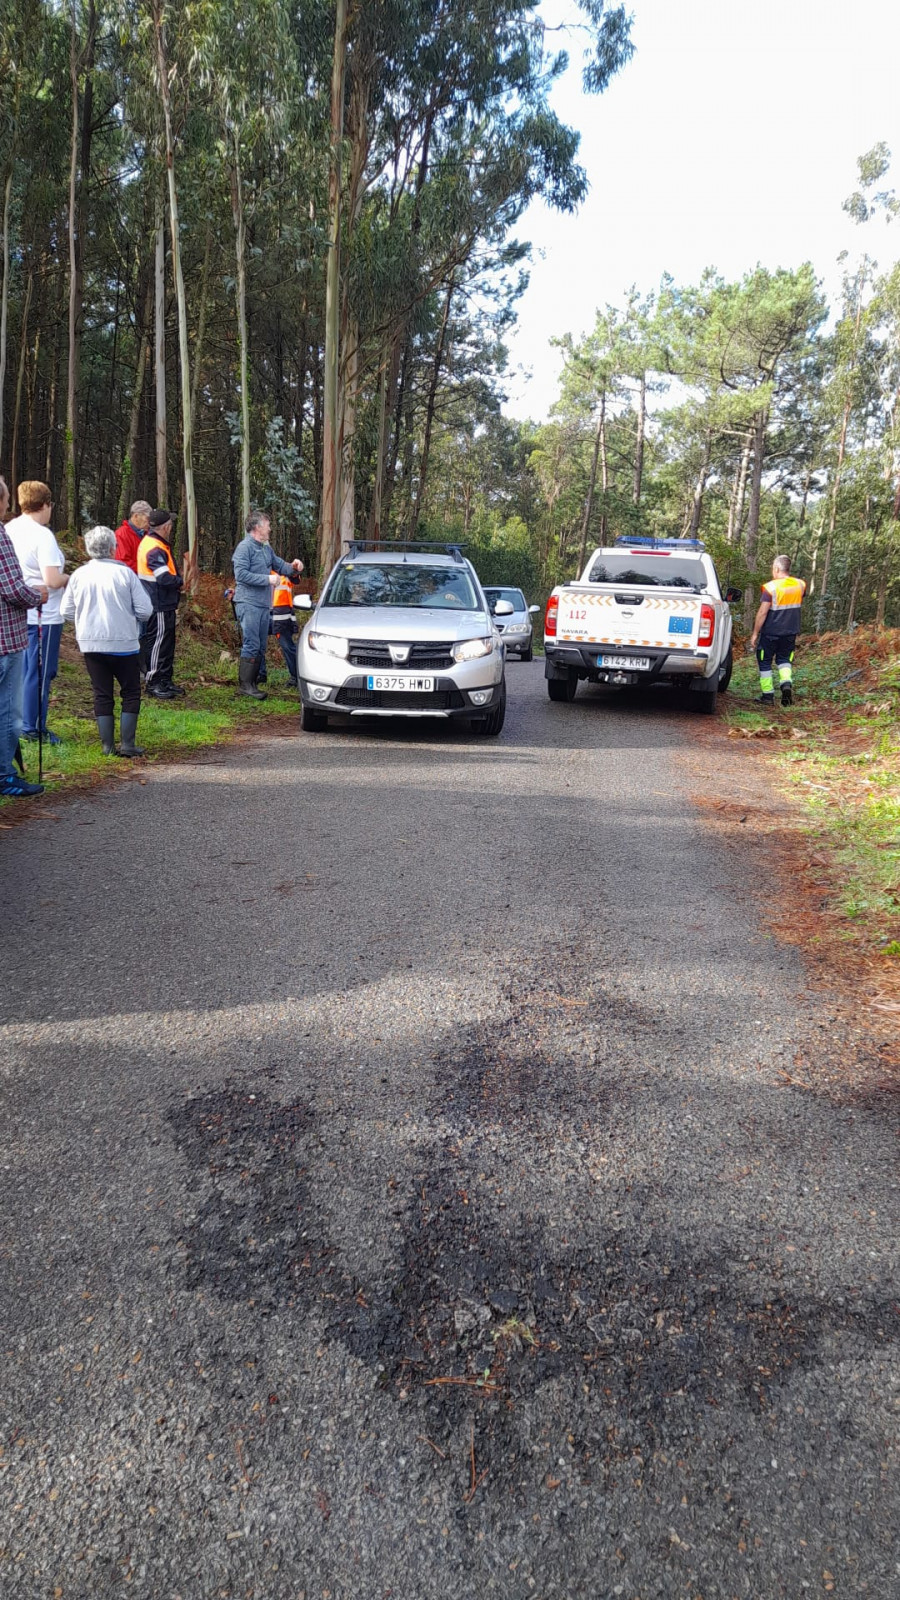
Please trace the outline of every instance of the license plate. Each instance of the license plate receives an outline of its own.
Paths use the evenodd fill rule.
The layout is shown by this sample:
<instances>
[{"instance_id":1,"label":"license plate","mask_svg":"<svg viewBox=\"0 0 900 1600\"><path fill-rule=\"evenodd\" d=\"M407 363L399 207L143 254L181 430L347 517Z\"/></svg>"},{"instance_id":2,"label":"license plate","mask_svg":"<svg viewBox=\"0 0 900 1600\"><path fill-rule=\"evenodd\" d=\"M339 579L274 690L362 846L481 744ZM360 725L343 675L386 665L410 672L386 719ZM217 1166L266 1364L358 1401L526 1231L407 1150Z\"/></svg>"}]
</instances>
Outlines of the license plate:
<instances>
[{"instance_id":1,"label":"license plate","mask_svg":"<svg viewBox=\"0 0 900 1600\"><path fill-rule=\"evenodd\" d=\"M404 676L393 674L370 674L367 678L367 686L368 690L422 692L434 692L435 681L433 677L422 677Z\"/></svg>"},{"instance_id":2,"label":"license plate","mask_svg":"<svg viewBox=\"0 0 900 1600\"><path fill-rule=\"evenodd\" d=\"M652 664L648 658L625 656L606 656L602 655L597 658L597 666L607 668L616 668L628 670L649 670Z\"/></svg>"}]
</instances>

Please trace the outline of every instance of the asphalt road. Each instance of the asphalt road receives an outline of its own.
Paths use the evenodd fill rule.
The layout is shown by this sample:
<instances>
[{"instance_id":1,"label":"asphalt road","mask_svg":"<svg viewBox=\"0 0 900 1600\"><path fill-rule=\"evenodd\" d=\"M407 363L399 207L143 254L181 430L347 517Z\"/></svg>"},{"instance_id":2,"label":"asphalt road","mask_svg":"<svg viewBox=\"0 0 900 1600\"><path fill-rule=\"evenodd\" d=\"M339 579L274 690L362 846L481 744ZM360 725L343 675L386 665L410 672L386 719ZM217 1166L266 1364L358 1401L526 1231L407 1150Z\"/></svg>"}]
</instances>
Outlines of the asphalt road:
<instances>
[{"instance_id":1,"label":"asphalt road","mask_svg":"<svg viewBox=\"0 0 900 1600\"><path fill-rule=\"evenodd\" d=\"M841 1105L786 1083L798 1047L840 1054L837 1013L809 989L799 956L774 942L759 914L759 860L704 821L690 791L719 783L714 744L692 765L681 757L697 723L666 708L582 693L572 706L549 705L538 663L511 666L508 724L499 742L405 724L262 738L62 805L0 837L3 962L0 1307L0 1588L5 1600L133 1595L155 1600L482 1600L486 1596L714 1600L899 1595L897 1203L896 1133L882 1104Z\"/></svg>"}]
</instances>

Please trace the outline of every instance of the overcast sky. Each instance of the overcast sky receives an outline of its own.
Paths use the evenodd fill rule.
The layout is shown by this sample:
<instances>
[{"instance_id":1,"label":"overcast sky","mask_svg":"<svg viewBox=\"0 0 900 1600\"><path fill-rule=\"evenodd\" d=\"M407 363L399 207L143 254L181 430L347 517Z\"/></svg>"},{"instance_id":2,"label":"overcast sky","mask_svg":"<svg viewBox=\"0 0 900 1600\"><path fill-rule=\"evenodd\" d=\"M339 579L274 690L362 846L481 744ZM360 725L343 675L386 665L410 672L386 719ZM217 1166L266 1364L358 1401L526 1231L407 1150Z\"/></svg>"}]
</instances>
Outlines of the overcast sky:
<instances>
[{"instance_id":1,"label":"overcast sky","mask_svg":"<svg viewBox=\"0 0 900 1600\"><path fill-rule=\"evenodd\" d=\"M792 268L810 259L833 299L840 285L839 251L868 249L884 269L900 257L900 221L855 228L840 208L857 183L856 157L883 139L895 155L889 180L900 192L900 0L754 0L633 0L635 56L602 97L588 98L580 92L579 40L568 42L573 64L554 94L555 110L582 131L581 156L592 186L587 200L575 217L562 217L539 204L529 209L516 232L535 246L531 283L519 306L519 329L510 339L511 366L532 372L508 375L509 414L541 420L555 398L560 355L548 345L553 335L587 332L599 305L621 302L631 283L645 294L669 271L679 283L695 282L707 264L732 278L757 265ZM549 22L570 14L563 0L549 0L543 11Z\"/></svg>"}]
</instances>

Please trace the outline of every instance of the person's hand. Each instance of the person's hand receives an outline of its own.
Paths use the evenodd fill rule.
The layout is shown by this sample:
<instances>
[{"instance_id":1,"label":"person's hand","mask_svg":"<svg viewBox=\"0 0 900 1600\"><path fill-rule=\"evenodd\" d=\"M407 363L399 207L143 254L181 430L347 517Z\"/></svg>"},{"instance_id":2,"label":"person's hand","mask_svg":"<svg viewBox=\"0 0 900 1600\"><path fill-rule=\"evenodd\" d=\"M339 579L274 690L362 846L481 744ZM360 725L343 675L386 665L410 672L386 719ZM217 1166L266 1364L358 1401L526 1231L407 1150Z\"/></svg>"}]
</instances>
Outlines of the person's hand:
<instances>
[{"instance_id":1,"label":"person's hand","mask_svg":"<svg viewBox=\"0 0 900 1600\"><path fill-rule=\"evenodd\" d=\"M49 590L47 586L43 584L36 585L36 591L39 596L39 601L40 605L47 604L49 597Z\"/></svg>"},{"instance_id":2,"label":"person's hand","mask_svg":"<svg viewBox=\"0 0 900 1600\"><path fill-rule=\"evenodd\" d=\"M295 559L291 564L295 572L299 575L304 571L304 563L299 559Z\"/></svg>"},{"instance_id":3,"label":"person's hand","mask_svg":"<svg viewBox=\"0 0 900 1600\"><path fill-rule=\"evenodd\" d=\"M270 572L268 581L271 588L276 587L279 581L279 575Z\"/></svg>"}]
</instances>

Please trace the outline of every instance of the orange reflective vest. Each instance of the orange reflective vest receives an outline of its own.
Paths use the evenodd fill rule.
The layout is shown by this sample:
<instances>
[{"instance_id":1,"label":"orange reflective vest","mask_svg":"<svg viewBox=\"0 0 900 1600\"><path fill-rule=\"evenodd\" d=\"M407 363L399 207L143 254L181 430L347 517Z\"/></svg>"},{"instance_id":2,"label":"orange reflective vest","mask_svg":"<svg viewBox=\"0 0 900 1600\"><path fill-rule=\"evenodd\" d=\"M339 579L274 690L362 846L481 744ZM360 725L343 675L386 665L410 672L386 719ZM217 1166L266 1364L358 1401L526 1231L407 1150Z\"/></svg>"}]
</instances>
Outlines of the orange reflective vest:
<instances>
[{"instance_id":1,"label":"orange reflective vest","mask_svg":"<svg viewBox=\"0 0 900 1600\"><path fill-rule=\"evenodd\" d=\"M770 637L796 636L800 631L802 602L806 591L805 582L790 575L786 575L772 580L763 585L763 599L768 598L767 614L760 633Z\"/></svg>"},{"instance_id":2,"label":"orange reflective vest","mask_svg":"<svg viewBox=\"0 0 900 1600\"><path fill-rule=\"evenodd\" d=\"M273 573L277 580L272 593L272 612L277 616L293 616L293 588L289 578Z\"/></svg>"},{"instance_id":3,"label":"orange reflective vest","mask_svg":"<svg viewBox=\"0 0 900 1600\"><path fill-rule=\"evenodd\" d=\"M171 548L167 542L152 534L146 534L141 540L137 554L137 575L146 582L156 582L156 570L151 569L148 565L148 558L151 552L158 549L165 553L169 573L173 576L177 576L177 571Z\"/></svg>"}]
</instances>

